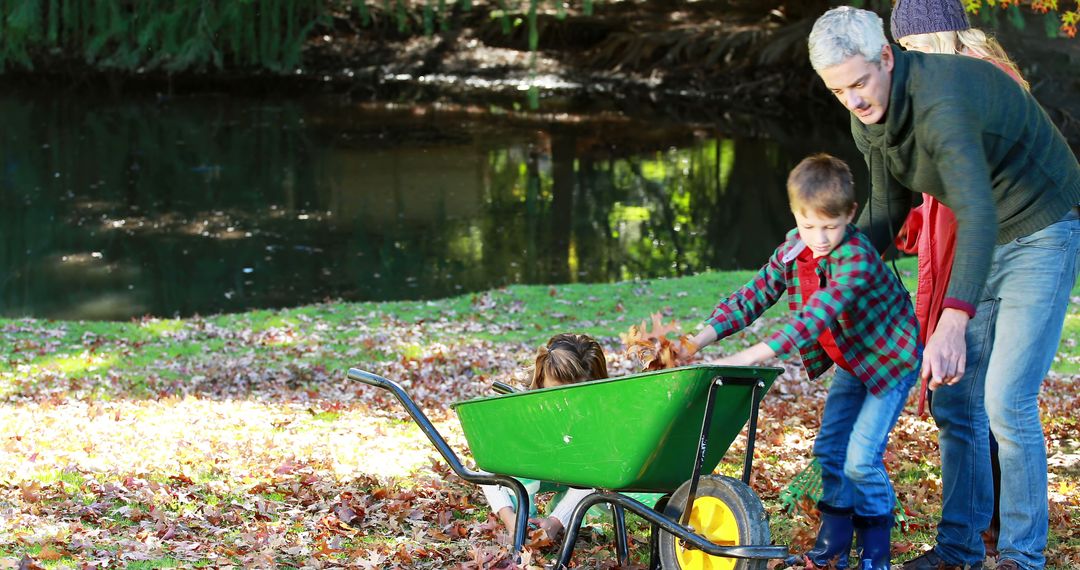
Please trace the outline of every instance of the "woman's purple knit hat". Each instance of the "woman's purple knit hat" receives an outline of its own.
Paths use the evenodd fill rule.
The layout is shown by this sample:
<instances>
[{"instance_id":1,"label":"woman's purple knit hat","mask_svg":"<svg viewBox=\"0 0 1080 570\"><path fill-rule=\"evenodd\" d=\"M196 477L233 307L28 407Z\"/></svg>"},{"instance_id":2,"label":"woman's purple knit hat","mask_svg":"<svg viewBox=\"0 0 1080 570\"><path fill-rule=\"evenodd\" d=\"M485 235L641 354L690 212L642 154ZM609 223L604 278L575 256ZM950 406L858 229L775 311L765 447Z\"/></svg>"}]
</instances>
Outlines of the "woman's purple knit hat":
<instances>
[{"instance_id":1,"label":"woman's purple knit hat","mask_svg":"<svg viewBox=\"0 0 1080 570\"><path fill-rule=\"evenodd\" d=\"M948 31L960 31L970 28L970 24L960 0L898 0L894 6L890 20L892 36L895 41L910 35Z\"/></svg>"}]
</instances>

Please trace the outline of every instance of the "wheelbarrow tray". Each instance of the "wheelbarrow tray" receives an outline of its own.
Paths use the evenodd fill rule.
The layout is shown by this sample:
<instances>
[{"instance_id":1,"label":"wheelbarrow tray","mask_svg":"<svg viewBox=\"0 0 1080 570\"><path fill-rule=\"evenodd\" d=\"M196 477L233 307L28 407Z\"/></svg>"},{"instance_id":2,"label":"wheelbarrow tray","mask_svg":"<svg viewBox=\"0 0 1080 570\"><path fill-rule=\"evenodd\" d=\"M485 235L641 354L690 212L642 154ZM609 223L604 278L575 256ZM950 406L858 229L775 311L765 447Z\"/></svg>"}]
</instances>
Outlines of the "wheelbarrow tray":
<instances>
[{"instance_id":1,"label":"wheelbarrow tray","mask_svg":"<svg viewBox=\"0 0 1080 570\"><path fill-rule=\"evenodd\" d=\"M769 367L732 367L709 365L697 365L538 390L476 399L453 403L477 466L487 472L555 482L572 486L625 491L670 492L692 476L709 386L712 380L720 376L723 382L717 393L702 473L712 472L750 417L753 387L760 382L764 386L757 391L759 402L782 369Z\"/></svg>"}]
</instances>

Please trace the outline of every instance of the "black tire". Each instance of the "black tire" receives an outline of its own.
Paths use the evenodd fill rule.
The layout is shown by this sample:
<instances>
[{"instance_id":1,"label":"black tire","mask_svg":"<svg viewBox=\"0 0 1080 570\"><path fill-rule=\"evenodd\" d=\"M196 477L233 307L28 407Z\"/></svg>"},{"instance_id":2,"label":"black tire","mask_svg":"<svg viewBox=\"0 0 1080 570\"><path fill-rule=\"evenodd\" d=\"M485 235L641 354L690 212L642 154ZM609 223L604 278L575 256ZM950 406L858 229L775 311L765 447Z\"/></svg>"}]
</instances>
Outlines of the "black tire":
<instances>
[{"instance_id":1,"label":"black tire","mask_svg":"<svg viewBox=\"0 0 1080 570\"><path fill-rule=\"evenodd\" d=\"M767 517L760 500L754 492L740 480L720 475L708 475L700 478L696 493L695 506L703 498L717 499L729 510L737 528L738 537L733 543L741 545L769 545L771 541ZM679 560L681 548L678 538L661 530L659 537L659 551L661 566L664 570L712 570L716 569L755 570L766 570L767 560L746 560L716 557L709 557L701 563L692 563L685 568ZM679 522L689 491L690 481L686 481L674 492L663 511L666 516Z\"/></svg>"}]
</instances>

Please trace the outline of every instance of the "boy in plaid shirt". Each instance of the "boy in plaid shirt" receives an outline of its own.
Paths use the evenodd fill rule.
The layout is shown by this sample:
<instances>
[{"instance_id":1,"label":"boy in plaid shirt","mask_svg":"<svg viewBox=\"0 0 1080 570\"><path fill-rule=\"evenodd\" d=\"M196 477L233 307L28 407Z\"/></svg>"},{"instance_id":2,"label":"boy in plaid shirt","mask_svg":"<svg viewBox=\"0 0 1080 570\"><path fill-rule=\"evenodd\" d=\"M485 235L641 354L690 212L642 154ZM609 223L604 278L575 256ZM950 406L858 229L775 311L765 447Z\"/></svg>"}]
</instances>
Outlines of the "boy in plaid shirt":
<instances>
[{"instance_id":1,"label":"boy in plaid shirt","mask_svg":"<svg viewBox=\"0 0 1080 570\"><path fill-rule=\"evenodd\" d=\"M699 348L746 328L787 291L792 316L789 322L762 342L718 362L723 365L746 366L798 350L810 378L817 378L834 364L838 367L830 387L813 453L822 466L823 496L818 505L822 521L814 548L807 553L805 562L815 567L847 568L854 533L860 568L888 569L895 496L882 460L886 444L919 371L921 349L917 341L918 327L907 291L883 262L868 238L851 224L857 210L851 173L845 162L825 154L807 157L792 170L787 181L788 199L797 224L752 281L721 302L692 341Z\"/></svg>"}]
</instances>

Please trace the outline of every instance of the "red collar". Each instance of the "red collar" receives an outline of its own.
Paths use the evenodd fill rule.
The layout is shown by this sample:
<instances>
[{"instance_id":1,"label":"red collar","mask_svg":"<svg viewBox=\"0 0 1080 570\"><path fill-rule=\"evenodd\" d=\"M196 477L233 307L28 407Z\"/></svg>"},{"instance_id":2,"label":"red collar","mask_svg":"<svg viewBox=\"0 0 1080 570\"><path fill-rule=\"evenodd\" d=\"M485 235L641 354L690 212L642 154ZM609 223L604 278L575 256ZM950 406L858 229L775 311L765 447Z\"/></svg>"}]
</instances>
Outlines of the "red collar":
<instances>
[{"instance_id":1,"label":"red collar","mask_svg":"<svg viewBox=\"0 0 1080 570\"><path fill-rule=\"evenodd\" d=\"M805 246L796 256L796 260L803 263L815 261L815 258L813 256L813 250L809 246Z\"/></svg>"}]
</instances>

